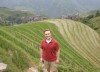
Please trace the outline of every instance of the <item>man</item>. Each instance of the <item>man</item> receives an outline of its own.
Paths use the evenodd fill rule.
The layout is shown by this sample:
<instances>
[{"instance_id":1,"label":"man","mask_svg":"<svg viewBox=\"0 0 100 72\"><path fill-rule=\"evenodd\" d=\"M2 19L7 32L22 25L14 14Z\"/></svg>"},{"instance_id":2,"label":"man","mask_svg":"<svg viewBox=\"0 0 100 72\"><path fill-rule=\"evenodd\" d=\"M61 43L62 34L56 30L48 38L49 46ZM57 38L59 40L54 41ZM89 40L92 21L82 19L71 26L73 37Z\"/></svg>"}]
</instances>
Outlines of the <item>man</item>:
<instances>
[{"instance_id":1,"label":"man","mask_svg":"<svg viewBox=\"0 0 100 72\"><path fill-rule=\"evenodd\" d=\"M46 72L58 72L57 67L57 63L59 63L59 61L60 51L59 46L56 40L51 37L51 31L48 29L47 28L44 32L45 36L45 38L42 42L40 48L40 62L43 62L44 64L43 71Z\"/></svg>"}]
</instances>

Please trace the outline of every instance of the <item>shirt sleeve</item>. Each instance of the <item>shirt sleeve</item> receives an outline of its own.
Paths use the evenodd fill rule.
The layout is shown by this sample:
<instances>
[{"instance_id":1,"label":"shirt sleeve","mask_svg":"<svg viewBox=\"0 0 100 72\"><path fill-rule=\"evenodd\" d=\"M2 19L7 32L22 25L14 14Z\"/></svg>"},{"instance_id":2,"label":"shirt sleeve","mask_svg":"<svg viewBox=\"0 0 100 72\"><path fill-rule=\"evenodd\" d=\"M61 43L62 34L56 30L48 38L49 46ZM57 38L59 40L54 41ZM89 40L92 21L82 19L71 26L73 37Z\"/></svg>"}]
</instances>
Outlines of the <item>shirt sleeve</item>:
<instances>
[{"instance_id":1,"label":"shirt sleeve","mask_svg":"<svg viewBox=\"0 0 100 72\"><path fill-rule=\"evenodd\" d=\"M59 49L59 45L57 41L55 44L55 50L58 51Z\"/></svg>"},{"instance_id":2,"label":"shirt sleeve","mask_svg":"<svg viewBox=\"0 0 100 72\"><path fill-rule=\"evenodd\" d=\"M40 45L40 48L43 49L43 40Z\"/></svg>"}]
</instances>

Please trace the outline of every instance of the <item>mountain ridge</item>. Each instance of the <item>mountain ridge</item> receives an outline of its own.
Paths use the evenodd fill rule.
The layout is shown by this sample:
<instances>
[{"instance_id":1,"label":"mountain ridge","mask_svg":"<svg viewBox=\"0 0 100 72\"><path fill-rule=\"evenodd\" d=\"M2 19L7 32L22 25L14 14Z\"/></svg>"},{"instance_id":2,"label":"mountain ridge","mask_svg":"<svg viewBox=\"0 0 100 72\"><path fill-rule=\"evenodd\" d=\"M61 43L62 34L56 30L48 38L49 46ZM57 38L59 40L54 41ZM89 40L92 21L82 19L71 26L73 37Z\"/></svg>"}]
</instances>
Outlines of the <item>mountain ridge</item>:
<instances>
[{"instance_id":1,"label":"mountain ridge","mask_svg":"<svg viewBox=\"0 0 100 72\"><path fill-rule=\"evenodd\" d=\"M77 13L89 11L94 10L100 9L100 3L99 5L100 1L98 0L93 1L95 0L86 0L82 1L78 0L73 0L75 1L71 0L70 1L68 0L49 0L51 1L47 0L23 0L25 1L21 0L16 0L18 1L13 0L9 0L3 1L5 0L0 0L0 6L3 7L8 7L21 10L28 10L34 13L39 14L45 14L52 17L59 17L59 16L68 14Z\"/></svg>"}]
</instances>

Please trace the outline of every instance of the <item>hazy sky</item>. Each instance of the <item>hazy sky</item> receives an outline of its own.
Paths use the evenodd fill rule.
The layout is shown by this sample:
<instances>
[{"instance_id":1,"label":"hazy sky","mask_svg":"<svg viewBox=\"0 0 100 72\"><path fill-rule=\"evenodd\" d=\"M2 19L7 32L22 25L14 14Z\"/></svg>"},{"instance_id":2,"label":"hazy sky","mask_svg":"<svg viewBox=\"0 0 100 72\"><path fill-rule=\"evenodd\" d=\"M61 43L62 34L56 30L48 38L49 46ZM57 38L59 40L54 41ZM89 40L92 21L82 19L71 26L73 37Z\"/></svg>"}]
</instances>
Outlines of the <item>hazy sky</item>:
<instances>
[{"instance_id":1,"label":"hazy sky","mask_svg":"<svg viewBox=\"0 0 100 72\"><path fill-rule=\"evenodd\" d=\"M57 16L70 13L77 12L81 12L93 10L100 9L100 0L0 0L0 6L10 7L11 8L23 10L29 10L34 12L35 13L45 14L55 16Z\"/></svg>"}]
</instances>

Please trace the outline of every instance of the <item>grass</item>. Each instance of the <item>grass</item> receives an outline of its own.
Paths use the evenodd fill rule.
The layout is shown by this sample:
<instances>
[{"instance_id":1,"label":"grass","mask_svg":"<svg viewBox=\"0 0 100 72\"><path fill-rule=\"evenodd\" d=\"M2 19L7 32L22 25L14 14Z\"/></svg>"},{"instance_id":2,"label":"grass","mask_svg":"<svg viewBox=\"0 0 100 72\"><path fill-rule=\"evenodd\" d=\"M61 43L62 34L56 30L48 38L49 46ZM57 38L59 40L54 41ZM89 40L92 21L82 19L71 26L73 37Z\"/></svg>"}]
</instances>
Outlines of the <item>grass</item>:
<instances>
[{"instance_id":1,"label":"grass","mask_svg":"<svg viewBox=\"0 0 100 72\"><path fill-rule=\"evenodd\" d=\"M99 35L93 30L87 26L82 24L82 23L77 22L69 20L50 20L47 22L53 23L57 26L60 32L68 43L70 43L68 44L72 46L72 48L73 48L82 56L90 62L98 67L100 67L100 63L99 65L100 62L99 57L100 59L100 55L98 55L98 54L100 50L99 47L100 49L100 42L99 44L100 39Z\"/></svg>"},{"instance_id":2,"label":"grass","mask_svg":"<svg viewBox=\"0 0 100 72\"><path fill-rule=\"evenodd\" d=\"M96 30L100 35L100 17L95 17L97 18L93 18L89 21L94 24L97 29Z\"/></svg>"},{"instance_id":3,"label":"grass","mask_svg":"<svg viewBox=\"0 0 100 72\"><path fill-rule=\"evenodd\" d=\"M92 50L97 50L99 49L97 47L96 49L92 48L97 46L94 45L99 43L95 39L99 36L95 33L96 32L91 30L91 29L76 22L63 20L53 20L53 23L50 22L50 19L49 22L45 21L35 22L24 24L13 26L0 26L0 55L2 55L1 58L2 61L1 62L7 63L9 68L7 68L7 71L10 72L23 72L27 69L32 66L34 66L38 65L39 59L39 49L41 41L44 37L43 32L43 30L48 28L51 29L53 38L55 38L59 43L61 50L61 60L58 66L58 68L59 72L92 72L99 71L99 69L100 68L94 67L99 65L99 55L97 56L98 55ZM90 32L88 36L88 34L86 35L83 33L87 33ZM88 40L84 40L85 37ZM92 37L88 39L87 37ZM93 43L93 39L94 41L96 43ZM96 60L96 63L93 61ZM93 33L94 35L91 34ZM90 48L91 48L91 49L87 49ZM93 52L92 54L91 51Z\"/></svg>"}]
</instances>

